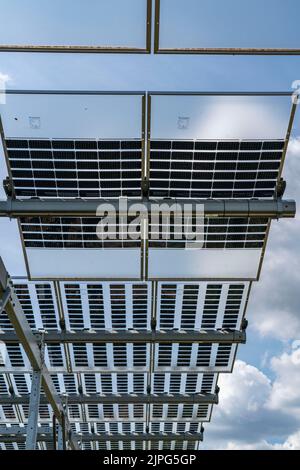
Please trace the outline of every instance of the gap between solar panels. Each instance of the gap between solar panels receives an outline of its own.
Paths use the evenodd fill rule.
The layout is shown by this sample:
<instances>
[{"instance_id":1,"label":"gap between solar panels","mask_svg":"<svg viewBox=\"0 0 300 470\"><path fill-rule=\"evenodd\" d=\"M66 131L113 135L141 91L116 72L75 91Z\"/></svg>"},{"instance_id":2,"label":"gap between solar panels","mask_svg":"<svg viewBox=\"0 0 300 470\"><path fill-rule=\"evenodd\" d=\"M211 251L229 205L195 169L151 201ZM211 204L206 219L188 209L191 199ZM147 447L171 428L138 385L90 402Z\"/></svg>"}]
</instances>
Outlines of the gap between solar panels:
<instances>
[{"instance_id":1,"label":"gap between solar panels","mask_svg":"<svg viewBox=\"0 0 300 470\"><path fill-rule=\"evenodd\" d=\"M10 188L12 198L1 205L1 216L17 217L29 279L86 279L153 280L258 279L271 219L295 215L295 203L282 200L279 192L280 179L296 107L291 100L291 93L148 93L89 92L9 91L2 113L4 145L10 181L6 186ZM171 216L161 213L154 223L145 210L154 209L157 204L167 205ZM121 205L142 203L124 222ZM197 218L197 207L191 215L189 205L193 202L200 205L204 218ZM100 220L115 210L100 234L98 230ZM173 202L184 212L180 220L172 213Z\"/></svg>"}]
</instances>

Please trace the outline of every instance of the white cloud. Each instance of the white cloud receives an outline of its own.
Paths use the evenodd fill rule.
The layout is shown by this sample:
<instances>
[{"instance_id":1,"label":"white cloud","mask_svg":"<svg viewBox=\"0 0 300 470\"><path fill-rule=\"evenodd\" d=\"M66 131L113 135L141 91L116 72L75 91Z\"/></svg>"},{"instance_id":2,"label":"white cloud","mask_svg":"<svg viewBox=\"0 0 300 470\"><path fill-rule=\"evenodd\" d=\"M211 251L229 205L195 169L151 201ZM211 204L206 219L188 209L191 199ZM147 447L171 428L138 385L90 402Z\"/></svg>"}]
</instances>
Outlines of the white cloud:
<instances>
[{"instance_id":1,"label":"white cloud","mask_svg":"<svg viewBox=\"0 0 300 470\"><path fill-rule=\"evenodd\" d=\"M294 219L272 221L269 240L265 256L260 282L254 285L249 304L248 317L252 326L263 336L268 335L281 340L300 339L300 320L299 309L300 299L299 295L300 275L300 255L299 244L300 222L300 211ZM285 167L285 177L287 181L287 191L284 197L296 199L300 208L300 192L299 188L300 172L300 137L291 139Z\"/></svg>"},{"instance_id":2,"label":"white cloud","mask_svg":"<svg viewBox=\"0 0 300 470\"><path fill-rule=\"evenodd\" d=\"M271 363L271 367L276 375L276 379L273 384L268 406L272 409L276 410L281 408L285 409L294 416L300 419L300 398L299 394L300 386L300 346L289 354L285 352L281 356L272 358Z\"/></svg>"},{"instance_id":3,"label":"white cloud","mask_svg":"<svg viewBox=\"0 0 300 470\"><path fill-rule=\"evenodd\" d=\"M5 93L6 87L7 82L11 81L11 77L7 74L0 72L0 105L2 105L6 103L6 97Z\"/></svg>"},{"instance_id":4,"label":"white cloud","mask_svg":"<svg viewBox=\"0 0 300 470\"><path fill-rule=\"evenodd\" d=\"M288 439L282 444L276 444L273 446L271 447L275 450L300 450L300 431L299 431L288 437Z\"/></svg>"},{"instance_id":5,"label":"white cloud","mask_svg":"<svg viewBox=\"0 0 300 470\"><path fill-rule=\"evenodd\" d=\"M220 389L220 404L214 408L212 422L206 425L203 449L224 449L228 450L243 449L259 449L264 450L271 449L300 449L300 398L299 394L300 382L300 347L271 359L271 363L274 376L273 381L255 367L238 360L233 373L221 375L219 381Z\"/></svg>"},{"instance_id":6,"label":"white cloud","mask_svg":"<svg viewBox=\"0 0 300 470\"><path fill-rule=\"evenodd\" d=\"M294 156L298 156L299 158L300 152L300 137L295 137L290 140L289 145L288 151L290 157Z\"/></svg>"}]
</instances>

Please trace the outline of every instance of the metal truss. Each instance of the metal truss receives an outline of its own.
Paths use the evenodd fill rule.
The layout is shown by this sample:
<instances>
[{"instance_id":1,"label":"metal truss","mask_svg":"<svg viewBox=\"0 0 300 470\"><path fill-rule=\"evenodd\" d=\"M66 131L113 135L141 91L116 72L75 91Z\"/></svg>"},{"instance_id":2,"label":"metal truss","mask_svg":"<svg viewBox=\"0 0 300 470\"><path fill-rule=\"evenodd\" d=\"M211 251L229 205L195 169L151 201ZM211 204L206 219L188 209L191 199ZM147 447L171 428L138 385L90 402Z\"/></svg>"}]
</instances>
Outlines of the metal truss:
<instances>
[{"instance_id":1,"label":"metal truss","mask_svg":"<svg viewBox=\"0 0 300 470\"><path fill-rule=\"evenodd\" d=\"M264 217L272 219L294 217L296 212L296 205L295 201L278 199L270 200L239 200L235 199L231 200L212 200L214 199L196 200L184 199L178 200L174 199L158 200L132 200L124 198L117 200L93 199L72 199L68 200L62 199L28 199L24 200L8 198L6 201L0 201L0 217L5 217L16 218L28 216L96 216L99 205L109 203L111 210L121 214L136 213L137 211L142 215L158 213L167 213L174 212L187 214L202 213L206 216L223 217ZM139 203L139 207L137 210L137 203Z\"/></svg>"},{"instance_id":2,"label":"metal truss","mask_svg":"<svg viewBox=\"0 0 300 470\"><path fill-rule=\"evenodd\" d=\"M226 344L230 343L235 344L246 344L246 331L222 329L216 330L202 329L200 330L180 330L176 331L172 330L149 331L145 330L133 330L129 331L125 330L69 331L50 330L43 333L43 340L45 344L67 344L86 343L101 344L114 343L112 344L125 343L141 344L148 343L156 343L160 344L167 343L195 343L202 344L211 343ZM16 333L12 331L7 331L0 334L0 341L6 344L17 344L20 342ZM37 331L35 335L36 339L41 338L41 333Z\"/></svg>"},{"instance_id":3,"label":"metal truss","mask_svg":"<svg viewBox=\"0 0 300 470\"><path fill-rule=\"evenodd\" d=\"M113 434L106 433L102 434L85 433L74 435L74 439L78 442L106 442L108 441L113 442L124 441L122 442L141 441L170 441L174 440L178 442L190 441L194 442L203 441L203 427L201 433L193 433L189 432L183 433L149 433ZM27 429L26 427L12 426L5 429L0 429L0 442L24 442L26 438ZM49 427L38 427L37 441L42 442L53 442L53 437L50 431Z\"/></svg>"},{"instance_id":4,"label":"metal truss","mask_svg":"<svg viewBox=\"0 0 300 470\"><path fill-rule=\"evenodd\" d=\"M61 426L65 426L69 437L70 446L74 449L78 449L78 445L72 436L72 432L70 424L65 416L65 412L63 404L56 392L52 379L43 359L42 348L43 343L38 339L34 335L27 320L22 307L14 291L13 285L7 272L1 257L0 258L0 297L4 292L6 301L5 310L14 328L19 341L22 345L30 362L33 371L40 374L43 388L48 401L52 408L58 422ZM33 429L33 433L35 433L34 429L37 425L38 414L36 412L35 417L35 422L32 422ZM35 409L38 408L39 393L36 393ZM35 446L32 440L30 446ZM8 292L9 295L7 299Z\"/></svg>"},{"instance_id":5,"label":"metal truss","mask_svg":"<svg viewBox=\"0 0 300 470\"><path fill-rule=\"evenodd\" d=\"M69 405L74 404L82 404L86 405L95 404L148 404L181 404L185 403L190 404L218 404L218 394L205 393L185 394L178 393L147 394L140 394L126 393L124 394L91 394L87 395L83 394L76 394L60 395L60 399ZM0 395L0 406L5 405L29 405L31 395L24 395L20 396L12 395ZM48 399L44 396L40 396L40 404L48 404Z\"/></svg>"}]
</instances>

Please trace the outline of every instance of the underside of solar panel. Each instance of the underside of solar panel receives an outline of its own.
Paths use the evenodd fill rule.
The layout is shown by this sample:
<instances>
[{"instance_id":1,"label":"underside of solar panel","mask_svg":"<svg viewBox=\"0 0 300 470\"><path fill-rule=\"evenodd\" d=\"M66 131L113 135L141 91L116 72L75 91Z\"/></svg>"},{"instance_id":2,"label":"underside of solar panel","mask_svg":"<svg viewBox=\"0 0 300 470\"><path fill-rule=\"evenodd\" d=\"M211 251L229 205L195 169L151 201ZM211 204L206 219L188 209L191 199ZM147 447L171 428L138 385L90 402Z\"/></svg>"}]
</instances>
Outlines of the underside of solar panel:
<instances>
[{"instance_id":1,"label":"underside of solar panel","mask_svg":"<svg viewBox=\"0 0 300 470\"><path fill-rule=\"evenodd\" d=\"M290 96L286 94L130 93L76 92L15 92L7 94L7 101L1 110L5 155L11 190L7 200L24 202L65 201L70 207L79 200L99 202L103 210L92 213L25 213L17 217L28 277L14 279L10 287L18 298L19 309L37 341L41 341L44 349L44 363L57 396L65 406L70 433L82 450L103 450L200 449L204 423L211 420L214 405L218 403L218 374L232 372L239 343L245 342L246 312L252 281L259 279L272 216L244 210L247 201L276 201L293 118ZM32 363L11 322L12 312L7 307L0 318L0 403L0 449L24 449L33 383ZM214 201L241 201L241 214L228 215L223 211L208 214L199 209L187 214L162 210L136 219L138 212L127 217L119 211L112 216L108 206L126 202L154 204L195 202ZM46 391L41 394L38 411L37 449L53 449L52 409ZM106 230L100 230L105 220Z\"/></svg>"}]
</instances>

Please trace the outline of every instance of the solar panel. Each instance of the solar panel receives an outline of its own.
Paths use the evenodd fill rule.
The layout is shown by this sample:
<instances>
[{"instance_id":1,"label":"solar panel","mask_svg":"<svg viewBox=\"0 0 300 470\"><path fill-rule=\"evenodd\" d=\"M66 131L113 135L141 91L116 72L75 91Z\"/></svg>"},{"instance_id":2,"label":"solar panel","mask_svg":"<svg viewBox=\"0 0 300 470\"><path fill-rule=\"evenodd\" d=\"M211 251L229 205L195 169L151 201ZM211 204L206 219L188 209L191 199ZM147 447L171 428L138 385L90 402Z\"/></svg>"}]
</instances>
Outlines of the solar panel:
<instances>
[{"instance_id":1,"label":"solar panel","mask_svg":"<svg viewBox=\"0 0 300 470\"><path fill-rule=\"evenodd\" d=\"M171 213L170 220L160 219L158 227L156 221L149 218L149 242L146 247L142 244L140 230L134 240L130 236L121 237L120 225L118 225L115 239L100 236L97 227L101 219L96 217L82 218L67 217L61 218L29 217L20 219L20 227L32 278L115 278L141 278L141 262L145 249L149 252L148 273L150 279L171 278L212 278L245 279L256 278L263 246L264 246L269 223L268 218L206 218L200 221L191 219L187 227L185 218L181 219L181 226ZM180 257L187 258L224 259L222 272L218 274L219 265L212 264L209 269L202 269L200 264L191 263L186 267L181 264ZM170 264L160 264L160 256L173 258ZM227 260L231 250L235 250L235 258L228 266ZM96 263L97 258L99 261L111 260L110 266L102 266ZM123 235L128 233L130 220L122 230ZM249 262L243 265L240 260L248 258ZM179 258L171 256L175 249ZM61 264L55 265L56 258ZM117 229L113 223L112 230ZM178 239L179 232L183 236ZM82 259L83 250L86 255ZM130 259L130 265L125 263ZM40 263L42 258L45 263ZM76 263L77 258L81 263Z\"/></svg>"},{"instance_id":2,"label":"solar panel","mask_svg":"<svg viewBox=\"0 0 300 470\"><path fill-rule=\"evenodd\" d=\"M163 344L158 344L155 350L155 362L154 371L170 372L208 372L212 371L219 372L229 372L231 371L236 350L236 345L232 344L221 345L208 343L206 344L187 344L165 343Z\"/></svg>"},{"instance_id":3,"label":"solar panel","mask_svg":"<svg viewBox=\"0 0 300 470\"><path fill-rule=\"evenodd\" d=\"M185 141L200 141L195 143L195 152L205 152L213 156L218 151L236 154L238 150L245 151L257 151L262 150L262 145L268 147L269 143L263 144L264 141L275 141L286 140L292 105L290 93L223 93L169 92L154 92L149 94L150 98L150 132L149 139L155 142L162 140L166 141L164 151L170 151L170 141L177 153L181 150L190 155L193 148L193 142ZM282 144L278 141L279 151ZM255 146L259 145L260 149L256 150ZM272 144L271 150L275 149ZM240 142L241 150L238 143Z\"/></svg>"},{"instance_id":4,"label":"solar panel","mask_svg":"<svg viewBox=\"0 0 300 470\"><path fill-rule=\"evenodd\" d=\"M30 197L107 198L117 198L121 196L136 197L141 197L142 159L142 140L100 140L28 140L7 140L6 143L11 171L14 181L15 193L17 197Z\"/></svg>"},{"instance_id":5,"label":"solar panel","mask_svg":"<svg viewBox=\"0 0 300 470\"><path fill-rule=\"evenodd\" d=\"M273 141L169 141L155 141L150 141L150 195L157 198L169 197L176 198L240 198L273 198L281 164L285 142L281 140Z\"/></svg>"},{"instance_id":6,"label":"solar panel","mask_svg":"<svg viewBox=\"0 0 300 470\"><path fill-rule=\"evenodd\" d=\"M150 46L151 2L146 0L113 0L108 3L103 0L90 0L87 8L82 8L81 2L77 0L65 0L63 5L58 0L54 0L50 5L45 5L43 9L39 9L34 2L28 2L26 6L19 0L13 0L3 8L3 26L0 36L1 50L55 52L59 51L72 52L150 52ZM27 23L32 24L30 29L21 26ZM5 25L14 24L13 30Z\"/></svg>"},{"instance_id":7,"label":"solar panel","mask_svg":"<svg viewBox=\"0 0 300 470\"><path fill-rule=\"evenodd\" d=\"M184 221L180 224L179 220L171 216L169 222L162 220L159 226L155 224L150 223L149 230L150 237L149 244L149 248L178 249L183 249L190 248L191 250L199 248L199 240L201 244L201 249L213 249L220 248L232 249L251 248L258 249L263 247L264 242L268 225L268 218L205 218L199 222L196 219L190 218L188 226L184 226ZM176 237L178 234L182 234L182 240ZM194 234L194 241L192 237Z\"/></svg>"},{"instance_id":8,"label":"solar panel","mask_svg":"<svg viewBox=\"0 0 300 470\"><path fill-rule=\"evenodd\" d=\"M84 395L107 393L146 393L149 381L150 355L149 344L94 344L76 343L65 348L60 344L46 344L45 362L51 373L56 390L68 401L68 396L77 394L80 386ZM75 332L87 329L125 329L136 328L149 330L152 316L152 282L129 283L103 282L60 282L60 288L63 317L66 328ZM87 404L79 405L72 402L68 406L69 419L79 432L91 432L91 425L101 433L145 432L145 422L149 412L151 432L199 432L202 422L211 420L212 404L151 404ZM219 345L213 345L179 344L154 345L154 367L150 382L152 391L157 394L180 393L189 394L200 393L214 393L217 383L217 371L231 368L235 346L227 352ZM157 327L167 330L176 327L182 311L182 329L197 329L200 323L187 320L186 314L192 300L194 309L219 318L217 324L204 325L213 328L222 324L229 313L236 316L231 328L239 328L249 287L248 283L213 284L205 283L182 283L170 285L158 282L156 303ZM54 282L30 282L19 279L14 285L26 316L33 329L61 330L61 314ZM31 368L22 347L18 345L7 345L6 364L0 375L0 389L2 395L11 393L11 387L17 397L28 397L31 389ZM18 424L20 417L25 424L28 419L29 405L4 405L0 406L1 421L7 425ZM39 408L39 422L44 425L51 422L51 406L42 404ZM121 443L96 444L98 449L121 448ZM166 316L167 300L171 296L175 297L173 311ZM2 331L12 331L4 313L0 326ZM139 448L142 444L133 442L129 445L126 441L126 448ZM167 448L165 443L151 443L152 447ZM203 309L202 302L209 302L210 297L215 302ZM179 449L195 443L180 443ZM165 322L172 314L174 323ZM39 448L43 448L44 443L39 442ZM172 448L179 446L173 441ZM71 369L68 373L68 359ZM150 445L145 442L146 449Z\"/></svg>"},{"instance_id":9,"label":"solar panel","mask_svg":"<svg viewBox=\"0 0 300 470\"><path fill-rule=\"evenodd\" d=\"M270 54L299 53L300 49L299 37L297 35L297 24L295 18L291 18L290 11L298 11L298 0L287 0L284 6L280 1L274 4L274 0L265 0L262 8L261 2L257 0L246 1L242 3L238 0L230 0L225 3L221 0L215 0L208 2L201 0L188 0L184 3L178 0L156 0L156 16L155 51L163 53L215 53L224 54L228 53L247 54ZM266 21L266 11L268 16Z\"/></svg>"},{"instance_id":10,"label":"solar panel","mask_svg":"<svg viewBox=\"0 0 300 470\"><path fill-rule=\"evenodd\" d=\"M114 329L121 330L135 329L142 330L151 330L153 288L151 282L124 283L108 282L78 283L61 282L60 287L65 326L67 330L80 331L85 329L106 330ZM239 330L249 290L249 282L214 283L210 282L186 283L179 282L175 283L158 282L156 306L157 328L164 330L177 328L185 330L210 329L228 327ZM19 280L15 285L15 289L28 321L33 329L60 330L61 325L56 294L53 282L31 282ZM0 329L8 331L13 329L5 313L0 318Z\"/></svg>"},{"instance_id":11,"label":"solar panel","mask_svg":"<svg viewBox=\"0 0 300 470\"><path fill-rule=\"evenodd\" d=\"M209 283L179 283L170 284L160 282L158 285L158 294L157 317L158 327L164 330L176 328L187 330L217 328L223 328L239 329L241 324L242 319L249 287L249 283L221 283L217 284Z\"/></svg>"}]
</instances>

